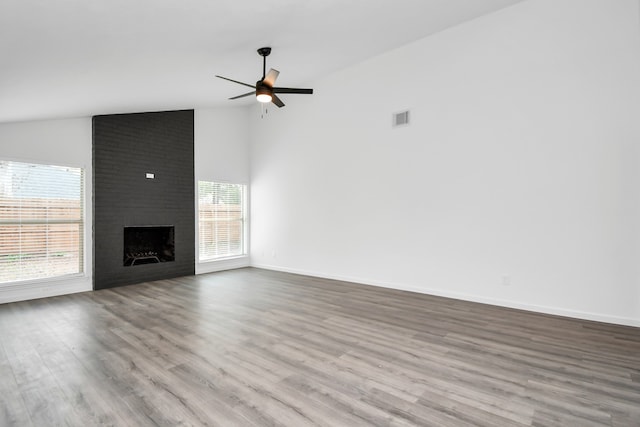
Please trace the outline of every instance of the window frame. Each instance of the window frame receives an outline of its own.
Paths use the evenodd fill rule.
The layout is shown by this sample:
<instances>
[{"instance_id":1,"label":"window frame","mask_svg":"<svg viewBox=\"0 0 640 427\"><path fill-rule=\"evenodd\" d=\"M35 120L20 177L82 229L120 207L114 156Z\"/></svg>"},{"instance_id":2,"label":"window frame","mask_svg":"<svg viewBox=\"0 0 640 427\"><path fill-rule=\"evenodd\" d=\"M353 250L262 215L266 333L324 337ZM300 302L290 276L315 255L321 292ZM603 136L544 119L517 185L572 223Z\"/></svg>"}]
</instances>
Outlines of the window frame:
<instances>
[{"instance_id":1,"label":"window frame","mask_svg":"<svg viewBox=\"0 0 640 427\"><path fill-rule=\"evenodd\" d=\"M197 227L196 234L197 238L196 245L196 264L202 264L215 263L230 260L248 257L248 235L249 231L248 216L248 194L249 188L248 184L217 180L210 180L198 179L196 182L196 223ZM202 258L202 254L200 249L202 245L201 232L201 227L200 208L201 194L200 187L201 183L222 184L240 186L242 190L241 201L241 217L239 220L241 223L241 233L240 242L241 248L240 253L234 254L227 254L218 256L211 258ZM215 220L210 221L215 223Z\"/></svg>"},{"instance_id":2,"label":"window frame","mask_svg":"<svg viewBox=\"0 0 640 427\"><path fill-rule=\"evenodd\" d=\"M12 221L0 219L0 226L7 225L43 225L76 224L78 227L78 272L58 274L42 277L21 278L11 281L0 282L0 289L5 288L11 288L14 286L24 286L35 285L39 283L56 283L79 278L87 277L87 272L91 267L87 260L88 241L87 228L88 227L87 220L88 209L87 200L87 170L84 166L41 161L28 159L20 159L1 157L0 161L8 163L16 163L47 167L54 167L75 169L79 171L79 194L80 198L79 203L80 214L79 219L47 219L23 221Z\"/></svg>"}]
</instances>

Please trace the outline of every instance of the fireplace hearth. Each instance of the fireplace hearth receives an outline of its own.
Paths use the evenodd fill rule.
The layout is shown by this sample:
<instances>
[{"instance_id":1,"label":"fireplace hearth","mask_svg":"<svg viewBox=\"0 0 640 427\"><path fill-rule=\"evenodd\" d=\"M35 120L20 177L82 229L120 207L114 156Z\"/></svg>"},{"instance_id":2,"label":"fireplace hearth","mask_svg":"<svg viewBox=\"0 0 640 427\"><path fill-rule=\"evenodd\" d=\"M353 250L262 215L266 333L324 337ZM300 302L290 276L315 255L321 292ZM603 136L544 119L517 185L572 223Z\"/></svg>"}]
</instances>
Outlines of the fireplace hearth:
<instances>
[{"instance_id":1,"label":"fireplace hearth","mask_svg":"<svg viewBox=\"0 0 640 427\"><path fill-rule=\"evenodd\" d=\"M154 264L175 261L174 230L174 226L130 226L124 228L124 239L123 262L123 266L133 266L147 264Z\"/></svg>"}]
</instances>

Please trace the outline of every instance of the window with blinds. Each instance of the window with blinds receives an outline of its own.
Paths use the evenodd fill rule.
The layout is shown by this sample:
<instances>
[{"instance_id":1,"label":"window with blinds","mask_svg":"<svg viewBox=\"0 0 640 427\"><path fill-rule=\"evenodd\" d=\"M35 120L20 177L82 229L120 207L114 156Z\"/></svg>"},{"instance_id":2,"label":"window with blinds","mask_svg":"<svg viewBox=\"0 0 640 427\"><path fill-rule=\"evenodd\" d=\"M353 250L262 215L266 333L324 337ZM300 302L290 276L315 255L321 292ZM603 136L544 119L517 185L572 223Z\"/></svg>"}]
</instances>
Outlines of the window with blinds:
<instances>
[{"instance_id":1,"label":"window with blinds","mask_svg":"<svg viewBox=\"0 0 640 427\"><path fill-rule=\"evenodd\" d=\"M245 254L245 200L246 186L238 184L198 181L199 245L199 261L210 261L222 258L243 255Z\"/></svg>"},{"instance_id":2,"label":"window with blinds","mask_svg":"<svg viewBox=\"0 0 640 427\"><path fill-rule=\"evenodd\" d=\"M79 168L34 164L0 160L0 284L26 280L50 278L83 272L83 171Z\"/></svg>"}]
</instances>

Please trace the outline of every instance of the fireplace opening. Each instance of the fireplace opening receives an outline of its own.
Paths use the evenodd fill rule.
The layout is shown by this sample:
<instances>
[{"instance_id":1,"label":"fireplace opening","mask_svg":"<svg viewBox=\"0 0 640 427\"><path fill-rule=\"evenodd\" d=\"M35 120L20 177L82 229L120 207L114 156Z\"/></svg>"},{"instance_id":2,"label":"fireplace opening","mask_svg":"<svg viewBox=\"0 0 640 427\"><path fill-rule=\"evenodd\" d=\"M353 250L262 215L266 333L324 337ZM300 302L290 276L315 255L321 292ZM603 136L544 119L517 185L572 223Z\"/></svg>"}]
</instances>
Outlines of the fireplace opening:
<instances>
[{"instance_id":1,"label":"fireplace opening","mask_svg":"<svg viewBox=\"0 0 640 427\"><path fill-rule=\"evenodd\" d=\"M175 261L174 234L174 226L129 226L124 228L124 239L123 266L130 266Z\"/></svg>"}]
</instances>

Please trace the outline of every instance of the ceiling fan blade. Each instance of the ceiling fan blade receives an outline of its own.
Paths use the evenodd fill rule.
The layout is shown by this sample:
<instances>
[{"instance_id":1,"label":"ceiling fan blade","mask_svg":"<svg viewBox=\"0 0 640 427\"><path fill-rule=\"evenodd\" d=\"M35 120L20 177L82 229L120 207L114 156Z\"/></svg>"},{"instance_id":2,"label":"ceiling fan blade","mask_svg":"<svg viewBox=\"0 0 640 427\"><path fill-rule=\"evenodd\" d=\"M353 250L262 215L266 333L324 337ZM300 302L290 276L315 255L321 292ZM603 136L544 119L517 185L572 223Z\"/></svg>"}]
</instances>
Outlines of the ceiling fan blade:
<instances>
[{"instance_id":1,"label":"ceiling fan blade","mask_svg":"<svg viewBox=\"0 0 640 427\"><path fill-rule=\"evenodd\" d=\"M269 87L273 87L277 78L279 74L279 71L272 68L271 68L263 80L263 83L269 86Z\"/></svg>"},{"instance_id":2,"label":"ceiling fan blade","mask_svg":"<svg viewBox=\"0 0 640 427\"><path fill-rule=\"evenodd\" d=\"M272 94L272 103L279 107L280 108L284 107L285 105L280 98L279 98L274 94Z\"/></svg>"},{"instance_id":3,"label":"ceiling fan blade","mask_svg":"<svg viewBox=\"0 0 640 427\"><path fill-rule=\"evenodd\" d=\"M274 93L299 94L313 94L313 89L291 88L274 87L273 90Z\"/></svg>"},{"instance_id":4,"label":"ceiling fan blade","mask_svg":"<svg viewBox=\"0 0 640 427\"><path fill-rule=\"evenodd\" d=\"M255 95L256 92L254 91L252 91L244 94L229 98L231 100L233 100L245 97L251 95Z\"/></svg>"},{"instance_id":5,"label":"ceiling fan blade","mask_svg":"<svg viewBox=\"0 0 640 427\"><path fill-rule=\"evenodd\" d=\"M228 78L221 76L218 75L214 76L228 81L230 81L239 84L249 87L254 88L255 90L255 85L252 85L238 81Z\"/></svg>"}]
</instances>

